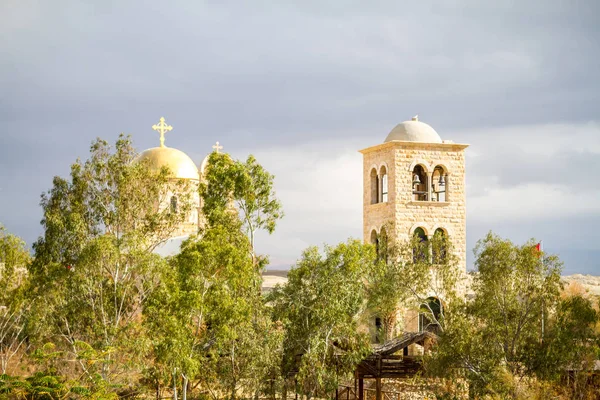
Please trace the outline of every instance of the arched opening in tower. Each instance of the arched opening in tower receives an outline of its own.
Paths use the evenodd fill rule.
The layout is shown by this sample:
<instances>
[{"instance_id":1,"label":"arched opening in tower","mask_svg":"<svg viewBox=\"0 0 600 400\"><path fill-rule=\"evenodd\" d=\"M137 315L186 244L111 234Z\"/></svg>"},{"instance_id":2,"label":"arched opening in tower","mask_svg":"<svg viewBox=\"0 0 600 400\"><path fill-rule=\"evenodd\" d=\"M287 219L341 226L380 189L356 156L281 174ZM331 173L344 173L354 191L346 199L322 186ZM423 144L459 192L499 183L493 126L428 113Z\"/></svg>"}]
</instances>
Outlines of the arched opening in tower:
<instances>
[{"instance_id":1,"label":"arched opening in tower","mask_svg":"<svg viewBox=\"0 0 600 400\"><path fill-rule=\"evenodd\" d=\"M444 264L447 260L447 255L448 247L447 235L443 228L437 228L434 233L432 241L432 258L434 264Z\"/></svg>"},{"instance_id":2,"label":"arched opening in tower","mask_svg":"<svg viewBox=\"0 0 600 400\"><path fill-rule=\"evenodd\" d=\"M432 201L445 202L447 201L447 193L448 179L447 172L443 166L439 165L435 167L432 177Z\"/></svg>"},{"instance_id":3,"label":"arched opening in tower","mask_svg":"<svg viewBox=\"0 0 600 400\"><path fill-rule=\"evenodd\" d=\"M421 263L429 261L429 243L426 232L423 228L419 227L414 230L412 243L413 261L415 263Z\"/></svg>"},{"instance_id":4,"label":"arched opening in tower","mask_svg":"<svg viewBox=\"0 0 600 400\"><path fill-rule=\"evenodd\" d=\"M440 323L443 316L443 306L438 298L434 297L428 297L421 305L419 315L418 328L420 332L426 331L438 334L440 330Z\"/></svg>"},{"instance_id":5,"label":"arched opening in tower","mask_svg":"<svg viewBox=\"0 0 600 400\"><path fill-rule=\"evenodd\" d=\"M371 189L371 204L375 204L378 203L379 185L379 178L377 172L377 171L374 167L371 171L370 175Z\"/></svg>"},{"instance_id":6,"label":"arched opening in tower","mask_svg":"<svg viewBox=\"0 0 600 400\"><path fill-rule=\"evenodd\" d=\"M422 165L416 165L413 170L412 175L412 186L413 200L418 201L428 201L428 177L426 171Z\"/></svg>"},{"instance_id":7,"label":"arched opening in tower","mask_svg":"<svg viewBox=\"0 0 600 400\"><path fill-rule=\"evenodd\" d=\"M380 196L381 202L387 202L388 200L388 177L387 170L385 166L381 166L380 170L380 174L379 174L381 182L381 192Z\"/></svg>"}]
</instances>

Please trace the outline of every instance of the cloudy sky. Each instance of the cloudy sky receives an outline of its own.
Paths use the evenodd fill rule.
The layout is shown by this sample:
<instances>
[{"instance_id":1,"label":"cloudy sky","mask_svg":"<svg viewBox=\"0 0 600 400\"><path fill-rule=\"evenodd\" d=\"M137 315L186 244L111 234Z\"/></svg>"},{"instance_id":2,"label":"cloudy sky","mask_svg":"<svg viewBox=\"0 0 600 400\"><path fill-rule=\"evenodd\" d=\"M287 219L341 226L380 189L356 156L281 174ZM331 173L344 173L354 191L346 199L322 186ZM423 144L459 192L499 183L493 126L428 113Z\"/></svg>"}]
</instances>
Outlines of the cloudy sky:
<instances>
[{"instance_id":1,"label":"cloudy sky","mask_svg":"<svg viewBox=\"0 0 600 400\"><path fill-rule=\"evenodd\" d=\"M381 142L396 124L418 113L421 120L433 126L443 138L467 144L468 252L489 229L518 243L532 237L543 239L546 251L558 253L565 262L565 273L600 273L600 4L597 0L403 1L270 0L266 1L51 1L3 0L0 6L0 222L30 243L41 233L39 195L50 188L53 175L66 175L76 157L86 158L90 142L97 136L113 141L120 132L130 133L140 150L158 145L157 135L150 127L163 115L175 129L167 135L167 145L180 148L199 163L218 139L234 157L244 158L251 153L276 176L276 189L287 214L272 237L260 236L259 245L277 267L290 266L306 246L337 242L362 235L362 160L358 150Z\"/></svg>"}]
</instances>

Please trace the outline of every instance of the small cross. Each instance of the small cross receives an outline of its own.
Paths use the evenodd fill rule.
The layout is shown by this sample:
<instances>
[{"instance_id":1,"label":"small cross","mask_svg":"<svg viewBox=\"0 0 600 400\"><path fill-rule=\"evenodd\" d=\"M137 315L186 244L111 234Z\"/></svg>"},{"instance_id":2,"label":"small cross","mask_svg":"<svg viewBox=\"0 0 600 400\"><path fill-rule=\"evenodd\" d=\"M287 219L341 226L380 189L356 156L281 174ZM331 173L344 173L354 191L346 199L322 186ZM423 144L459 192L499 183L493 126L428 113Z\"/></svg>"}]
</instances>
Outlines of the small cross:
<instances>
[{"instance_id":1,"label":"small cross","mask_svg":"<svg viewBox=\"0 0 600 400\"><path fill-rule=\"evenodd\" d=\"M219 150L223 149L223 146L220 146L218 140L215 145L212 146L213 149L218 153L219 153Z\"/></svg>"},{"instance_id":2,"label":"small cross","mask_svg":"<svg viewBox=\"0 0 600 400\"><path fill-rule=\"evenodd\" d=\"M164 144L164 139L165 141L164 134L170 131L174 128L171 126L166 124L165 121L164 117L160 117L159 124L152 125L152 129L159 132L160 134L160 147L165 147Z\"/></svg>"}]
</instances>

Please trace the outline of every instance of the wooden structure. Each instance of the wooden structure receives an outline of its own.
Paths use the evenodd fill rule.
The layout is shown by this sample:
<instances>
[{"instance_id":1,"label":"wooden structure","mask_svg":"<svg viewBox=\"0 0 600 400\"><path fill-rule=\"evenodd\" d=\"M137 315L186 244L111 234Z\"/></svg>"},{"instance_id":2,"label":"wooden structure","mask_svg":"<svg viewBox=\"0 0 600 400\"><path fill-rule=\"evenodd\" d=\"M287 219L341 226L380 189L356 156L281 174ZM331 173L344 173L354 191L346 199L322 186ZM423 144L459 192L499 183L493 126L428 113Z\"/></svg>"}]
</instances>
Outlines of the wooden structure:
<instances>
[{"instance_id":1,"label":"wooden structure","mask_svg":"<svg viewBox=\"0 0 600 400\"><path fill-rule=\"evenodd\" d=\"M355 374L355 387L358 383L358 387L355 393L358 393L358 400L364 400L364 379L375 379L376 383L375 388L375 396L376 400L382 400L382 389L381 378L395 378L399 379L412 377L420 371L422 366L420 356L414 356L408 355L408 347L413 344L420 344L426 351L433 342L437 340L437 336L433 333L424 331L425 332L406 332L401 336L391 340L381 345L374 345L373 352L358 365Z\"/></svg>"},{"instance_id":2,"label":"wooden structure","mask_svg":"<svg viewBox=\"0 0 600 400\"><path fill-rule=\"evenodd\" d=\"M341 385L332 396L338 400L365 400L365 391L375 392L375 400L383 400L383 393L387 399L395 399L397 395L399 400L400 393L392 392L383 392L381 378L403 379L413 377L422 370L422 356L409 355L408 346L415 344L421 345L426 352L439 337L432 332L425 331L421 332L408 332L383 344L372 345L372 352L356 366L355 374L354 387ZM297 367L303 354L297 354L295 366L290 372L290 378L299 372ZM375 379L375 388L364 388L364 379Z\"/></svg>"}]
</instances>

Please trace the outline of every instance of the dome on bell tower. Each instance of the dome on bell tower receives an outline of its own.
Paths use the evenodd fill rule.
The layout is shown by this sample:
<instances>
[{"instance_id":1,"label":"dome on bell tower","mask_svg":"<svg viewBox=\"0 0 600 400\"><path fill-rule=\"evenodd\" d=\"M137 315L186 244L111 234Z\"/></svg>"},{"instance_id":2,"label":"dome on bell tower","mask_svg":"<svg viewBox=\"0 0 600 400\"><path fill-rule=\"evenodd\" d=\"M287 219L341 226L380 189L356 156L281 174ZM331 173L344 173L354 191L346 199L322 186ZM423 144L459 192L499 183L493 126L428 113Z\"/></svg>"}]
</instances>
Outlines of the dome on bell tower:
<instances>
[{"instance_id":1,"label":"dome on bell tower","mask_svg":"<svg viewBox=\"0 0 600 400\"><path fill-rule=\"evenodd\" d=\"M384 142L399 141L434 143L442 143L442 140L438 133L429 125L418 120L418 116L415 116L409 121L402 122L392 129L386 138Z\"/></svg>"}]
</instances>

